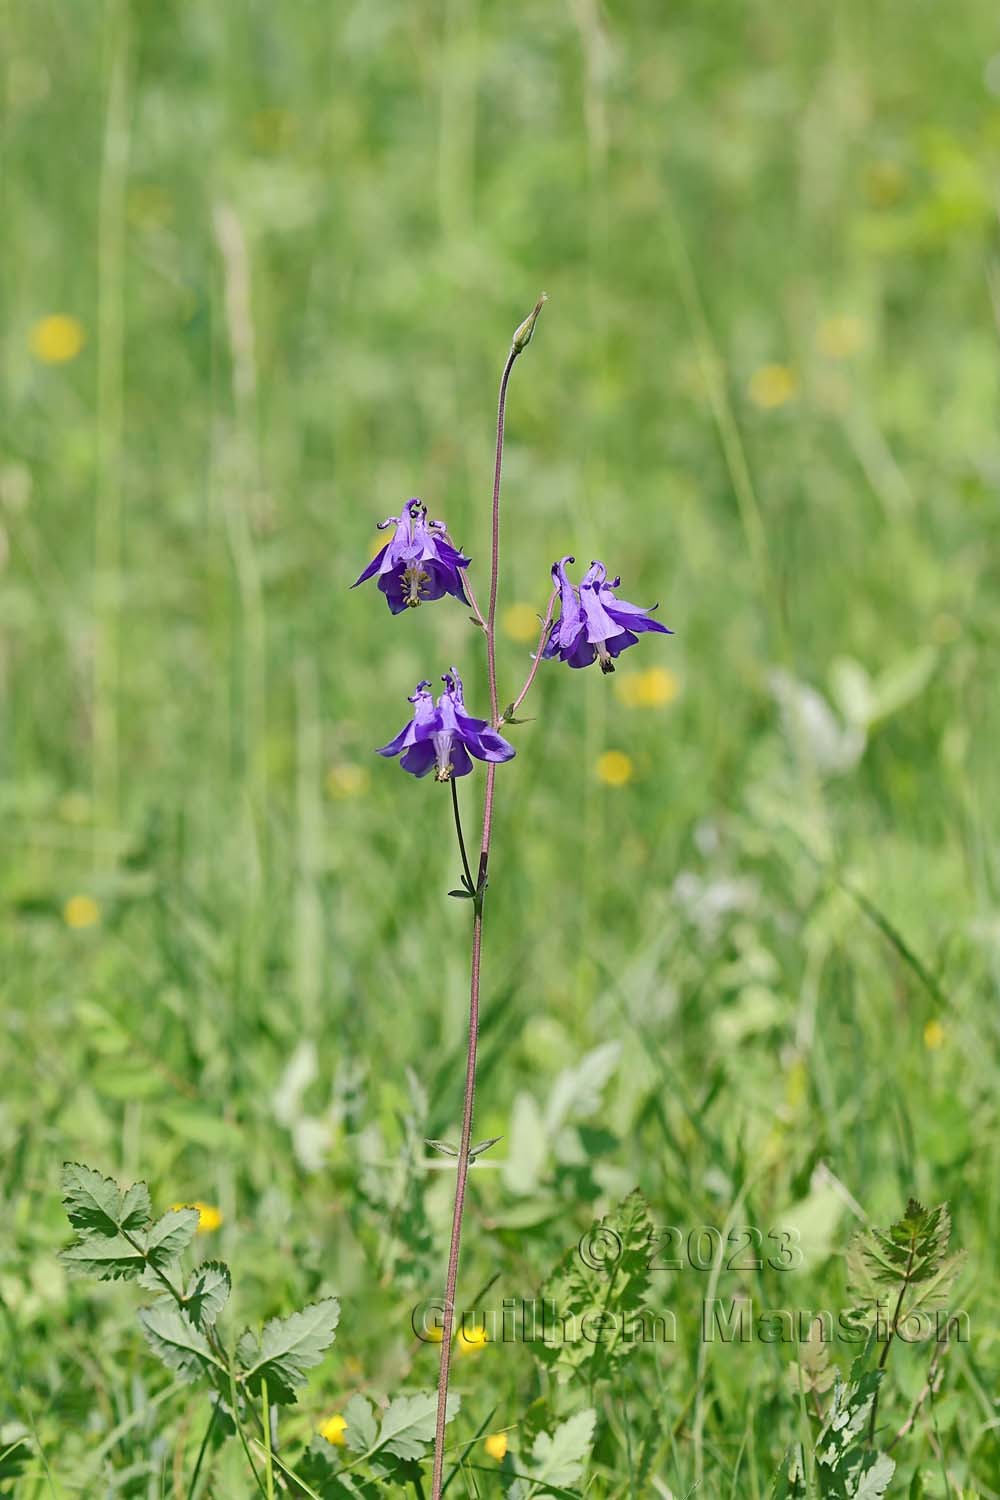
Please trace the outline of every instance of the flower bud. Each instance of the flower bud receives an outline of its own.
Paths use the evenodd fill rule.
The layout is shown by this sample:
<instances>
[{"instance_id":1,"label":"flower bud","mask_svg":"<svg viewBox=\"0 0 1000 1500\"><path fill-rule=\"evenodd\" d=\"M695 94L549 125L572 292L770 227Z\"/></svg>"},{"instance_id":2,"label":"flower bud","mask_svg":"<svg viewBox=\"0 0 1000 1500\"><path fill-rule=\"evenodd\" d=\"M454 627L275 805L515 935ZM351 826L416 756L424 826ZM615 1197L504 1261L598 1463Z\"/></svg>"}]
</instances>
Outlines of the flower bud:
<instances>
[{"instance_id":1,"label":"flower bud","mask_svg":"<svg viewBox=\"0 0 1000 1500\"><path fill-rule=\"evenodd\" d=\"M547 299L547 294L543 292L540 296L532 312L517 329L513 337L512 345L514 353L520 353L526 348L532 337L534 327L543 305Z\"/></svg>"}]
</instances>

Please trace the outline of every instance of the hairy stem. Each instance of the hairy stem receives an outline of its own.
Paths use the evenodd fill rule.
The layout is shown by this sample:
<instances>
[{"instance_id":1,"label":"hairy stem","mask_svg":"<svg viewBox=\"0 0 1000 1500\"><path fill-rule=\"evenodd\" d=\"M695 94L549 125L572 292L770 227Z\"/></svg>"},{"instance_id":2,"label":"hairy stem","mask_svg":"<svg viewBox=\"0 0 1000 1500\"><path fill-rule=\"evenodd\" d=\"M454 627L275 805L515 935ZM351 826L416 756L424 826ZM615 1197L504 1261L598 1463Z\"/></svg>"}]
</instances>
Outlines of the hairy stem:
<instances>
[{"instance_id":1,"label":"hairy stem","mask_svg":"<svg viewBox=\"0 0 1000 1500\"><path fill-rule=\"evenodd\" d=\"M441 1500L445 1438L455 1300L474 1110L480 999L480 984L483 911L492 829L496 764L487 763L479 869L473 911L468 1047L461 1137L457 1162L454 1207L446 1278L439 1374L431 1500ZM534 311L516 332L502 372L499 390L492 504L491 565L489 601L485 625L491 720L495 726L499 720L496 669L495 625L499 576L500 498L506 395L510 374L518 356L528 344L545 296L537 301ZM456 819L464 862L465 851L458 822L458 805L453 783Z\"/></svg>"}]
</instances>

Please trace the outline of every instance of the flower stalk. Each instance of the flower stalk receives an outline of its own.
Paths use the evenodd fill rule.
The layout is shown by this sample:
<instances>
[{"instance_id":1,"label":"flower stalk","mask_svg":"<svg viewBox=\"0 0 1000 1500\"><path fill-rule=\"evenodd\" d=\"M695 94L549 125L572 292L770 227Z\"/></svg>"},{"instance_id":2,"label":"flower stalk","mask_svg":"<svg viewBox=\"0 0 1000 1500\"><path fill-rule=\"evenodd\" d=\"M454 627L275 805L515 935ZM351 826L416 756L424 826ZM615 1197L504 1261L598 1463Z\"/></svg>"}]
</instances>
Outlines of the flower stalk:
<instances>
[{"instance_id":1,"label":"flower stalk","mask_svg":"<svg viewBox=\"0 0 1000 1500\"><path fill-rule=\"evenodd\" d=\"M445 689L434 699L429 678L419 682L409 700L413 708L410 722L376 753L399 760L400 769L419 779L434 771L435 782L450 782L455 829L463 868L462 887L448 893L473 903L467 1056L460 1147L445 1149L456 1158L456 1183L444 1296L431 1500L440 1500L457 1281L468 1173L472 1160L496 1141L472 1145L480 1003L483 919L494 819L496 767L514 758L516 748L499 733L503 726L520 722L515 716L531 688L542 660L556 659L577 670L599 662L602 673L614 672L614 659L646 633L671 634L651 612L618 596L619 577L610 577L604 563L595 559L576 585L565 570L575 560L569 553L551 567L552 587L532 663L520 692L501 713L497 686L496 627L500 563L500 503L507 391L514 364L529 343L545 299L544 293L515 333L499 381L492 497L490 579L486 613L481 609L468 575L470 559L454 543L443 521L429 519L424 502L412 498L397 516L389 517L379 529L394 528L390 541L377 552L353 586L374 579L393 616L406 615L423 604L450 595L471 608L471 620L485 635L490 706L488 719L474 717L465 706L463 683L455 666L441 676ZM456 780L473 773L473 758L486 764L478 867L474 875L462 826Z\"/></svg>"},{"instance_id":2,"label":"flower stalk","mask_svg":"<svg viewBox=\"0 0 1000 1500\"><path fill-rule=\"evenodd\" d=\"M456 1182L445 1291L439 1372L431 1500L441 1500L445 1436L455 1301L474 1112L479 1023L483 910L493 826L496 761L487 763L479 866L473 901L468 1042L461 1136L456 1167ZM527 346L544 301L544 294L527 320L517 329L502 374L499 388L492 507L490 590L485 624L491 724L498 729L501 721L498 702L496 663L496 618L499 577L500 534L500 499L507 387L515 361ZM461 838L457 796L454 787L456 824L464 861L464 845Z\"/></svg>"}]
</instances>

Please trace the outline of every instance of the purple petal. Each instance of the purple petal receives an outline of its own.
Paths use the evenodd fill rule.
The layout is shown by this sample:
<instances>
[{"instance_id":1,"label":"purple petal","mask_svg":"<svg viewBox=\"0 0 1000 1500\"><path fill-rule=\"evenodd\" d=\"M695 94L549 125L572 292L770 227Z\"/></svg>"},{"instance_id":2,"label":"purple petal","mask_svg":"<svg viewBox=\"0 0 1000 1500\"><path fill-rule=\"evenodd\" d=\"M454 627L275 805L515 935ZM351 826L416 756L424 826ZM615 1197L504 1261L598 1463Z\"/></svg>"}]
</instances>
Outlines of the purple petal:
<instances>
[{"instance_id":1,"label":"purple petal","mask_svg":"<svg viewBox=\"0 0 1000 1500\"><path fill-rule=\"evenodd\" d=\"M387 542L379 551L368 566L351 586L353 588L365 581L379 571L380 565L388 550L389 545Z\"/></svg>"},{"instance_id":2,"label":"purple petal","mask_svg":"<svg viewBox=\"0 0 1000 1500\"><path fill-rule=\"evenodd\" d=\"M630 630L626 629L605 641L605 645L611 657L616 657L624 650L638 643L638 637Z\"/></svg>"},{"instance_id":3,"label":"purple petal","mask_svg":"<svg viewBox=\"0 0 1000 1500\"><path fill-rule=\"evenodd\" d=\"M400 760L400 765L402 769L419 778L425 776L435 764L435 749L431 739L427 738L411 746Z\"/></svg>"},{"instance_id":4,"label":"purple petal","mask_svg":"<svg viewBox=\"0 0 1000 1500\"><path fill-rule=\"evenodd\" d=\"M673 634L671 630L660 622L649 617L648 613L644 611L637 611L633 613L627 613L619 608L620 602L616 600L613 605L608 606L608 613L621 628L639 633L650 632Z\"/></svg>"},{"instance_id":5,"label":"purple petal","mask_svg":"<svg viewBox=\"0 0 1000 1500\"><path fill-rule=\"evenodd\" d=\"M403 565L389 573L383 573L378 582L378 588L385 596L391 613L395 615L401 613L407 608L402 583Z\"/></svg>"},{"instance_id":6,"label":"purple petal","mask_svg":"<svg viewBox=\"0 0 1000 1500\"><path fill-rule=\"evenodd\" d=\"M456 740L453 744L450 757L450 761L452 769L452 776L456 778L470 774L473 770L473 766L465 747L461 740Z\"/></svg>"}]
</instances>

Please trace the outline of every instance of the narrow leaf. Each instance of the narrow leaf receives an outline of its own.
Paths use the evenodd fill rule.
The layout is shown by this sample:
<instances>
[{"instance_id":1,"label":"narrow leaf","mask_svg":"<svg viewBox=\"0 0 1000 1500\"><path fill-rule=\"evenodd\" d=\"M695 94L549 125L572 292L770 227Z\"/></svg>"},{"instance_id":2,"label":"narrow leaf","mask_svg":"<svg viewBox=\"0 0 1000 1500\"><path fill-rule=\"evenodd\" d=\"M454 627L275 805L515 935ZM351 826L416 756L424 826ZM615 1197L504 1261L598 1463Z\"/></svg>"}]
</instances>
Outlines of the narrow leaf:
<instances>
[{"instance_id":1,"label":"narrow leaf","mask_svg":"<svg viewBox=\"0 0 1000 1500\"><path fill-rule=\"evenodd\" d=\"M459 1150L448 1142L427 1138L425 1138L425 1144L447 1156L455 1158L459 1157Z\"/></svg>"},{"instance_id":2,"label":"narrow leaf","mask_svg":"<svg viewBox=\"0 0 1000 1500\"><path fill-rule=\"evenodd\" d=\"M472 1147L469 1154L470 1160L474 1160L493 1146L502 1140L504 1136L489 1138Z\"/></svg>"}]
</instances>

